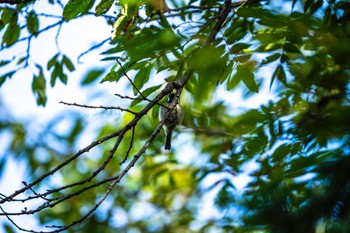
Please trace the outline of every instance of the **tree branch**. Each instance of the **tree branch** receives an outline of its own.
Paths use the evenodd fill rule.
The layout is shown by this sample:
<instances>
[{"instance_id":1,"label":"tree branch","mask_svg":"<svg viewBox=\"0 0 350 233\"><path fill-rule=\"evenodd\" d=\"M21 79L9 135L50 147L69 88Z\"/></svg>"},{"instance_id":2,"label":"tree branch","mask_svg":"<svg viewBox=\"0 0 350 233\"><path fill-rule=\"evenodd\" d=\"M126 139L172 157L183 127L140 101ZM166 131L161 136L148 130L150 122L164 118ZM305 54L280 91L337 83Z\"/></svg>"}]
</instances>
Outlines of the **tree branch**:
<instances>
[{"instance_id":1,"label":"tree branch","mask_svg":"<svg viewBox=\"0 0 350 233\"><path fill-rule=\"evenodd\" d=\"M28 3L33 1L35 0L0 0L0 4L3 3L11 4L12 5L19 4L23 4Z\"/></svg>"},{"instance_id":2,"label":"tree branch","mask_svg":"<svg viewBox=\"0 0 350 233\"><path fill-rule=\"evenodd\" d=\"M70 106L75 106L84 108L97 109L111 110L115 110L124 111L130 113L134 115L138 114L137 113L131 110L119 107L109 106L101 106L103 105L98 106L94 106L82 104L73 103L69 103L62 101L59 102L59 103Z\"/></svg>"}]
</instances>

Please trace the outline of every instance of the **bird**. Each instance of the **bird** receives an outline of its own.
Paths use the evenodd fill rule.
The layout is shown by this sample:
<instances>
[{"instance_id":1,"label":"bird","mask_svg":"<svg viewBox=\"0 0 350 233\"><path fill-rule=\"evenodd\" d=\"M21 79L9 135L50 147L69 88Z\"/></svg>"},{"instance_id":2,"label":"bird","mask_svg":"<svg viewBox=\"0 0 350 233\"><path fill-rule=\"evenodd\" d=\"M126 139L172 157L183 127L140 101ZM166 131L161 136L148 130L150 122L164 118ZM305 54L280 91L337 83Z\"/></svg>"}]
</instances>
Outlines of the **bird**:
<instances>
[{"instance_id":1,"label":"bird","mask_svg":"<svg viewBox=\"0 0 350 233\"><path fill-rule=\"evenodd\" d=\"M165 120L164 121L164 125L163 126L165 131L166 137L165 150L169 150L171 149L171 145L172 133L176 126L182 123L184 117L184 113L183 110L178 101L178 98L175 98L176 94L174 93L170 93L168 97L168 99L167 103L163 104L160 109L160 114L159 116L161 121ZM174 106L174 101L177 101Z\"/></svg>"}]
</instances>

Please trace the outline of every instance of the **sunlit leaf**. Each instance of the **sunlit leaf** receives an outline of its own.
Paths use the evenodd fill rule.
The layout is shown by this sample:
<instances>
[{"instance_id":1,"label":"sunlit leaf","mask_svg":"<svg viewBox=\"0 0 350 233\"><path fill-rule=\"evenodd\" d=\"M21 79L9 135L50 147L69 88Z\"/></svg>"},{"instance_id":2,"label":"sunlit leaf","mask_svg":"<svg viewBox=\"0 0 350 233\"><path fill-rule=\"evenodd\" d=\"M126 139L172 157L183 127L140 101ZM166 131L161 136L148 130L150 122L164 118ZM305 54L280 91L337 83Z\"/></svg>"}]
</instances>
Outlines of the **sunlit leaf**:
<instances>
[{"instance_id":1,"label":"sunlit leaf","mask_svg":"<svg viewBox=\"0 0 350 233\"><path fill-rule=\"evenodd\" d=\"M65 20L69 20L75 18L80 14L84 12L86 9L94 0L69 0L67 4L65 6L62 13L64 21Z\"/></svg>"},{"instance_id":2,"label":"sunlit leaf","mask_svg":"<svg viewBox=\"0 0 350 233\"><path fill-rule=\"evenodd\" d=\"M114 1L115 0L101 0L99 4L95 7L96 15L99 16L106 13L111 7L113 5Z\"/></svg>"},{"instance_id":3,"label":"sunlit leaf","mask_svg":"<svg viewBox=\"0 0 350 233\"><path fill-rule=\"evenodd\" d=\"M122 30L123 32L124 27L127 22L127 6L124 6L122 9L120 14L115 22L113 26L114 30L112 37L113 40L118 39L121 34Z\"/></svg>"},{"instance_id":4,"label":"sunlit leaf","mask_svg":"<svg viewBox=\"0 0 350 233\"><path fill-rule=\"evenodd\" d=\"M243 50L248 48L252 45L248 43L235 43L235 45L234 43L230 49L231 52L234 53L239 53L243 51Z\"/></svg>"}]
</instances>

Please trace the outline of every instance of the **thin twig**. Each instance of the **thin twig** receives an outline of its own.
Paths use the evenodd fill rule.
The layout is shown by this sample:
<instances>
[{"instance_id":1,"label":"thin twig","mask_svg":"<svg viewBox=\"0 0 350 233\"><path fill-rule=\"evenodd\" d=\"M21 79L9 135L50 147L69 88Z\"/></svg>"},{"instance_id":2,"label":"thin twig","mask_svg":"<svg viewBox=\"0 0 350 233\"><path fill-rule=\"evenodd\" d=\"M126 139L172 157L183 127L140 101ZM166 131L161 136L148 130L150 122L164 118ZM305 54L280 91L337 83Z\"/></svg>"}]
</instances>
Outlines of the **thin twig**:
<instances>
[{"instance_id":1,"label":"thin twig","mask_svg":"<svg viewBox=\"0 0 350 233\"><path fill-rule=\"evenodd\" d=\"M110 38L108 38L104 40L88 49L88 50L80 54L77 58L77 62L80 64L82 64L81 60L80 62L81 57L82 57L95 49L100 47L105 43L108 41L110 41Z\"/></svg>"},{"instance_id":2,"label":"thin twig","mask_svg":"<svg viewBox=\"0 0 350 233\"><path fill-rule=\"evenodd\" d=\"M142 101L146 99L141 98L126 96L121 95L117 93L113 94L116 96L117 96L122 99L123 99L137 100ZM159 103L156 103L154 104L162 107L170 109L169 108L169 107L164 105L164 104L157 102ZM147 99L147 101L152 102L152 100Z\"/></svg>"},{"instance_id":3,"label":"thin twig","mask_svg":"<svg viewBox=\"0 0 350 233\"><path fill-rule=\"evenodd\" d=\"M124 68L118 59L116 60L119 65L121 68L125 77L127 78L130 83L137 92L138 94L139 92L140 96L143 96L141 97L145 100L151 101L147 99L141 92L138 88L133 82L129 76L127 74Z\"/></svg>"},{"instance_id":4,"label":"thin twig","mask_svg":"<svg viewBox=\"0 0 350 233\"><path fill-rule=\"evenodd\" d=\"M114 94L114 95L122 99L138 100L142 101L143 100L145 99L138 98L127 96L121 95L117 93Z\"/></svg>"},{"instance_id":5,"label":"thin twig","mask_svg":"<svg viewBox=\"0 0 350 233\"><path fill-rule=\"evenodd\" d=\"M126 161L133 146L134 137L135 133L135 125L132 129L132 133L131 138L128 149L124 158L119 164L120 165L121 165L126 162Z\"/></svg>"},{"instance_id":6,"label":"thin twig","mask_svg":"<svg viewBox=\"0 0 350 233\"><path fill-rule=\"evenodd\" d=\"M52 175L80 156L81 155L87 152L91 149L100 144L106 141L119 135L121 131L117 131L113 133L112 133L97 140L89 144L89 145L82 149L72 156L58 165L54 168L41 176L32 182L27 185L27 186L16 191L12 194L1 200L0 199L0 204L10 201L15 197L22 193L26 191L30 188L38 184L43 180L48 177Z\"/></svg>"},{"instance_id":7,"label":"thin twig","mask_svg":"<svg viewBox=\"0 0 350 233\"><path fill-rule=\"evenodd\" d=\"M7 3L12 5L19 4L23 4L28 3L33 1L35 0L0 0L0 3Z\"/></svg>"},{"instance_id":8,"label":"thin twig","mask_svg":"<svg viewBox=\"0 0 350 233\"><path fill-rule=\"evenodd\" d=\"M69 103L62 101L61 101L58 103L70 106L74 106L86 108L95 109L113 110L118 110L128 112L134 115L138 114L137 113L131 110L123 108L116 106L118 107L110 106L105 106L99 105L101 106L96 106L81 104L73 103Z\"/></svg>"},{"instance_id":9,"label":"thin twig","mask_svg":"<svg viewBox=\"0 0 350 233\"><path fill-rule=\"evenodd\" d=\"M60 25L64 23L64 22L65 21L61 20L57 22L42 29L38 31L35 35L33 34L32 34L29 36L18 39L14 44L8 45L1 47L0 46L0 50L7 49L14 45L15 44L19 42L27 40L31 37L36 36L41 33L46 31L50 29Z\"/></svg>"}]
</instances>

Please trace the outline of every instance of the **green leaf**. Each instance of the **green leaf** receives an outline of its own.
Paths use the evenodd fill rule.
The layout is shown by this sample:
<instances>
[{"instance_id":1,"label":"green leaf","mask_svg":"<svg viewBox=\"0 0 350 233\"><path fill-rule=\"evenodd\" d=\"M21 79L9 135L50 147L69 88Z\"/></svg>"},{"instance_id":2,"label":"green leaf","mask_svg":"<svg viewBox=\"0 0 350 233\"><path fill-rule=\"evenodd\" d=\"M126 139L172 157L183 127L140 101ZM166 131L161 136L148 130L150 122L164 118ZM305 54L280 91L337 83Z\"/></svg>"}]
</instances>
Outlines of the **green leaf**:
<instances>
[{"instance_id":1,"label":"green leaf","mask_svg":"<svg viewBox=\"0 0 350 233\"><path fill-rule=\"evenodd\" d=\"M234 63L235 62L231 61L227 64L228 65L224 67L224 70L220 78L219 83L220 84L227 80L229 80L229 79L231 76L234 64Z\"/></svg>"},{"instance_id":2,"label":"green leaf","mask_svg":"<svg viewBox=\"0 0 350 233\"><path fill-rule=\"evenodd\" d=\"M262 65L265 65L275 61L280 58L281 54L282 53L275 53L267 57L262 61Z\"/></svg>"},{"instance_id":3,"label":"green leaf","mask_svg":"<svg viewBox=\"0 0 350 233\"><path fill-rule=\"evenodd\" d=\"M136 63L134 63L129 67L133 70L140 70L144 69L144 67L148 66L149 62L150 64L149 60L143 60L145 61L140 61Z\"/></svg>"},{"instance_id":4,"label":"green leaf","mask_svg":"<svg viewBox=\"0 0 350 233\"><path fill-rule=\"evenodd\" d=\"M123 68L120 67L118 70L119 71L114 71L114 70L118 64L114 65L109 73L102 79L100 83L102 83L106 81L113 82L117 82L121 79L120 78L124 76L124 69L126 73L129 69L134 63L132 62L126 62L123 66Z\"/></svg>"},{"instance_id":5,"label":"green leaf","mask_svg":"<svg viewBox=\"0 0 350 233\"><path fill-rule=\"evenodd\" d=\"M252 91L257 93L259 89L257 84L256 83L254 78L254 74L252 70L248 67L243 65L239 65L238 67L237 65L237 70L236 75L240 77L240 78L247 87Z\"/></svg>"},{"instance_id":6,"label":"green leaf","mask_svg":"<svg viewBox=\"0 0 350 233\"><path fill-rule=\"evenodd\" d=\"M113 54L124 51L124 48L121 43L118 43L116 47L109 49L101 53L101 55L108 55Z\"/></svg>"},{"instance_id":7,"label":"green leaf","mask_svg":"<svg viewBox=\"0 0 350 233\"><path fill-rule=\"evenodd\" d=\"M86 85L91 83L100 77L101 75L104 71L104 69L93 69L95 70L90 70L85 76L81 82L81 85Z\"/></svg>"},{"instance_id":8,"label":"green leaf","mask_svg":"<svg viewBox=\"0 0 350 233\"><path fill-rule=\"evenodd\" d=\"M93 0L69 0L69 1L65 6L63 10L63 19L65 20L69 20L75 18L81 13L82 13L86 10Z\"/></svg>"},{"instance_id":9,"label":"green leaf","mask_svg":"<svg viewBox=\"0 0 350 233\"><path fill-rule=\"evenodd\" d=\"M282 66L281 65L281 69L277 76L277 77L282 83L286 84L286 74Z\"/></svg>"},{"instance_id":10,"label":"green leaf","mask_svg":"<svg viewBox=\"0 0 350 233\"><path fill-rule=\"evenodd\" d=\"M20 35L20 28L18 24L17 26L17 22L11 21L11 22L7 28L3 37L3 41L2 44L7 44L5 45L9 46L15 43L18 39Z\"/></svg>"},{"instance_id":11,"label":"green leaf","mask_svg":"<svg viewBox=\"0 0 350 233\"><path fill-rule=\"evenodd\" d=\"M73 127L69 133L68 132L68 137L67 139L69 143L73 144L77 137L82 131L84 129L83 125L84 126L82 119L78 118L75 123Z\"/></svg>"},{"instance_id":12,"label":"green leaf","mask_svg":"<svg viewBox=\"0 0 350 233\"><path fill-rule=\"evenodd\" d=\"M37 16L34 11L31 11L27 16L26 21L27 19L27 28L30 33L36 35L39 29L39 21L37 17Z\"/></svg>"},{"instance_id":13,"label":"green leaf","mask_svg":"<svg viewBox=\"0 0 350 233\"><path fill-rule=\"evenodd\" d=\"M273 161L279 162L283 162L286 158L286 156L290 154L291 149L291 145L289 143L285 143L281 145L274 151L273 156Z\"/></svg>"},{"instance_id":14,"label":"green leaf","mask_svg":"<svg viewBox=\"0 0 350 233\"><path fill-rule=\"evenodd\" d=\"M243 76L242 80L247 87L252 91L258 93L259 89L258 85L256 83L254 77L254 73L250 72L251 73L247 73L247 75Z\"/></svg>"},{"instance_id":15,"label":"green leaf","mask_svg":"<svg viewBox=\"0 0 350 233\"><path fill-rule=\"evenodd\" d=\"M282 65L280 63L276 68L272 76L270 84L270 88L271 90L272 85L276 78L277 77L281 82L285 83L286 79L286 76Z\"/></svg>"},{"instance_id":16,"label":"green leaf","mask_svg":"<svg viewBox=\"0 0 350 233\"><path fill-rule=\"evenodd\" d=\"M121 77L122 77L121 75L117 75L117 72L112 70L101 80L100 84L101 83L102 83L106 81L113 82L118 82Z\"/></svg>"},{"instance_id":17,"label":"green leaf","mask_svg":"<svg viewBox=\"0 0 350 233\"><path fill-rule=\"evenodd\" d=\"M217 209L221 211L227 210L234 202L235 204L235 199L233 186L228 182L230 181L224 180L225 184L218 193L216 197L215 196L214 204Z\"/></svg>"},{"instance_id":18,"label":"green leaf","mask_svg":"<svg viewBox=\"0 0 350 233\"><path fill-rule=\"evenodd\" d=\"M40 72L38 76L34 76L33 78L32 85L32 90L36 97L37 104L42 106L46 106L45 105L47 101L46 90L46 82L42 69L40 69Z\"/></svg>"},{"instance_id":19,"label":"green leaf","mask_svg":"<svg viewBox=\"0 0 350 233\"><path fill-rule=\"evenodd\" d=\"M285 29L278 29L274 30L268 29L260 29L262 30L258 31L254 38L255 39L260 41L262 45L268 46L272 46L274 44L283 44L286 36L286 32Z\"/></svg>"},{"instance_id":20,"label":"green leaf","mask_svg":"<svg viewBox=\"0 0 350 233\"><path fill-rule=\"evenodd\" d=\"M143 85L149 80L150 74L153 67L154 66L148 65L147 66L141 69L136 75L134 79L134 84L139 90L142 89ZM133 87L134 94L137 94L137 90L134 88Z\"/></svg>"},{"instance_id":21,"label":"green leaf","mask_svg":"<svg viewBox=\"0 0 350 233\"><path fill-rule=\"evenodd\" d=\"M58 76L61 81L63 84L67 84L67 82L68 78L66 74L62 72L61 75Z\"/></svg>"},{"instance_id":22,"label":"green leaf","mask_svg":"<svg viewBox=\"0 0 350 233\"><path fill-rule=\"evenodd\" d=\"M6 233L15 233L16 232L13 226L9 224L5 223L4 224L4 228L6 231Z\"/></svg>"},{"instance_id":23,"label":"green leaf","mask_svg":"<svg viewBox=\"0 0 350 233\"><path fill-rule=\"evenodd\" d=\"M95 13L96 11L95 15L97 16L101 16L100 15L104 14L110 9L114 2L114 0L101 0L99 4L95 7Z\"/></svg>"},{"instance_id":24,"label":"green leaf","mask_svg":"<svg viewBox=\"0 0 350 233\"><path fill-rule=\"evenodd\" d=\"M0 63L0 67L8 64L12 61L10 60L1 60Z\"/></svg>"},{"instance_id":25,"label":"green leaf","mask_svg":"<svg viewBox=\"0 0 350 233\"><path fill-rule=\"evenodd\" d=\"M248 48L252 45L248 43L236 43L230 48L230 52L234 53L238 53L243 52L241 51Z\"/></svg>"},{"instance_id":26,"label":"green leaf","mask_svg":"<svg viewBox=\"0 0 350 233\"><path fill-rule=\"evenodd\" d=\"M235 88L240 82L242 80L241 76L238 75L237 72L232 76L232 74L228 80L226 87L227 90L231 90Z\"/></svg>"},{"instance_id":27,"label":"green leaf","mask_svg":"<svg viewBox=\"0 0 350 233\"><path fill-rule=\"evenodd\" d=\"M152 117L154 120L158 119L159 114L159 110L160 106L159 105L155 105L152 109Z\"/></svg>"},{"instance_id":28,"label":"green leaf","mask_svg":"<svg viewBox=\"0 0 350 233\"><path fill-rule=\"evenodd\" d=\"M1 15L1 19L0 21L5 25L11 22L11 21L16 14L16 11L14 9L8 8L2 8Z\"/></svg>"},{"instance_id":29,"label":"green leaf","mask_svg":"<svg viewBox=\"0 0 350 233\"><path fill-rule=\"evenodd\" d=\"M157 53L163 53L166 51L173 51L176 46L178 45L179 39L173 31L153 27L151 28L146 28L141 31L138 35L134 37L124 41L125 49L129 56L131 61L135 61L149 58L153 58L157 57Z\"/></svg>"},{"instance_id":30,"label":"green leaf","mask_svg":"<svg viewBox=\"0 0 350 233\"><path fill-rule=\"evenodd\" d=\"M113 26L114 29L112 37L112 40L118 39L127 21L128 8L127 5L123 5L120 13L118 17Z\"/></svg>"},{"instance_id":31,"label":"green leaf","mask_svg":"<svg viewBox=\"0 0 350 233\"><path fill-rule=\"evenodd\" d=\"M314 2L314 0L306 0L304 4L304 12L306 12Z\"/></svg>"},{"instance_id":32,"label":"green leaf","mask_svg":"<svg viewBox=\"0 0 350 233\"><path fill-rule=\"evenodd\" d=\"M226 43L228 44L232 44L238 41L244 37L248 33L246 29L244 28L237 30L233 33L226 39Z\"/></svg>"},{"instance_id":33,"label":"green leaf","mask_svg":"<svg viewBox=\"0 0 350 233\"><path fill-rule=\"evenodd\" d=\"M63 64L67 67L69 71L74 71L75 69L74 65L73 64L69 58L65 56L63 56L62 63Z\"/></svg>"},{"instance_id":34,"label":"green leaf","mask_svg":"<svg viewBox=\"0 0 350 233\"><path fill-rule=\"evenodd\" d=\"M11 78L15 73L17 71L13 71L9 72L5 74L0 77L0 88L4 82L5 82L7 78Z\"/></svg>"},{"instance_id":35,"label":"green leaf","mask_svg":"<svg viewBox=\"0 0 350 233\"><path fill-rule=\"evenodd\" d=\"M294 44L290 43L286 42L288 43L285 43L284 48L285 51L292 53L299 53L300 55L300 51Z\"/></svg>"},{"instance_id":36,"label":"green leaf","mask_svg":"<svg viewBox=\"0 0 350 233\"><path fill-rule=\"evenodd\" d=\"M51 79L50 81L51 87L54 87L56 82L56 79L59 78L60 80L63 72L62 65L61 63L57 63L57 64L51 74Z\"/></svg>"},{"instance_id":37,"label":"green leaf","mask_svg":"<svg viewBox=\"0 0 350 233\"><path fill-rule=\"evenodd\" d=\"M47 70L50 70L51 68L52 67L58 63L57 59L59 55L59 53L58 53L55 55L48 61L47 66Z\"/></svg>"},{"instance_id":38,"label":"green leaf","mask_svg":"<svg viewBox=\"0 0 350 233\"><path fill-rule=\"evenodd\" d=\"M17 65L21 64L29 58L27 57L23 57L19 59L17 63Z\"/></svg>"}]
</instances>

